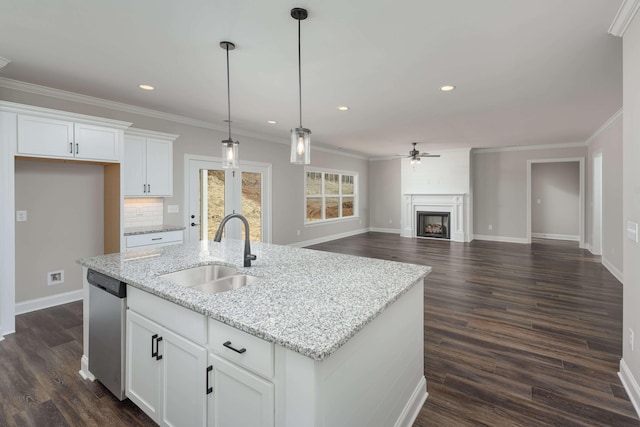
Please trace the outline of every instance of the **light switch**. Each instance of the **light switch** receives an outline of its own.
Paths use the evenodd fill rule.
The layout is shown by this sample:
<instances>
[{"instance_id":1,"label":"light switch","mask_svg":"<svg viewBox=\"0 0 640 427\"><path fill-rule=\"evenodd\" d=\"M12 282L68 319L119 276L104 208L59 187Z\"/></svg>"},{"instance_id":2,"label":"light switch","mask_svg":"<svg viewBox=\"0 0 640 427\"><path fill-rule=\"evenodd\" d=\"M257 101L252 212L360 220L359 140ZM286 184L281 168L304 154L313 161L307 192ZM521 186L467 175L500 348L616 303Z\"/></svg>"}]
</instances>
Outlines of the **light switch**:
<instances>
[{"instance_id":1,"label":"light switch","mask_svg":"<svg viewBox=\"0 0 640 427\"><path fill-rule=\"evenodd\" d=\"M18 210L20 211L16 211L16 221L18 222L22 222L27 221L27 211L25 210Z\"/></svg>"},{"instance_id":2,"label":"light switch","mask_svg":"<svg viewBox=\"0 0 640 427\"><path fill-rule=\"evenodd\" d=\"M638 223L636 223L631 221L627 221L626 228L626 236L628 239L638 243Z\"/></svg>"},{"instance_id":3,"label":"light switch","mask_svg":"<svg viewBox=\"0 0 640 427\"><path fill-rule=\"evenodd\" d=\"M537 204L541 204L541 199L537 199L536 202Z\"/></svg>"},{"instance_id":4,"label":"light switch","mask_svg":"<svg viewBox=\"0 0 640 427\"><path fill-rule=\"evenodd\" d=\"M179 205L167 205L167 212L170 213L179 213Z\"/></svg>"}]
</instances>

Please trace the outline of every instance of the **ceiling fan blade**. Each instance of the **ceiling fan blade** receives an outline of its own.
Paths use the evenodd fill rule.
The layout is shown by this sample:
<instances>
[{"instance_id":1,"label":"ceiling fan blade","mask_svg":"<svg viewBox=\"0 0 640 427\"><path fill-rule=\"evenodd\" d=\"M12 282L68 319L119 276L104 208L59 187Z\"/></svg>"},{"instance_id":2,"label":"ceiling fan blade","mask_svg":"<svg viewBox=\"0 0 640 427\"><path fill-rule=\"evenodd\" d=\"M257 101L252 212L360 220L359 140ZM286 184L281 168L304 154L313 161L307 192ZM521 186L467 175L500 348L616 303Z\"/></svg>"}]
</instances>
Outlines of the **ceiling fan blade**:
<instances>
[{"instance_id":1,"label":"ceiling fan blade","mask_svg":"<svg viewBox=\"0 0 640 427\"><path fill-rule=\"evenodd\" d=\"M433 154L420 154L419 157L441 157L441 155Z\"/></svg>"}]
</instances>

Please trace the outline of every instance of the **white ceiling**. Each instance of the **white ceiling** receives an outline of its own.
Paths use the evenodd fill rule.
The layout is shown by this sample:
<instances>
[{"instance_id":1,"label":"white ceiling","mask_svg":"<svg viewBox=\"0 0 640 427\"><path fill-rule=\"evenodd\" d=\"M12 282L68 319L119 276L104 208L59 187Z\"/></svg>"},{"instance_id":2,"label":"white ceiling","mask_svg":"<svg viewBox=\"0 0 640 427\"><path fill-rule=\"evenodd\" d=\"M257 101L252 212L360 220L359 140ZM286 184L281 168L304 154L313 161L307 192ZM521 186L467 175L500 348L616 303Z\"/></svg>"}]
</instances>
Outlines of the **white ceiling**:
<instances>
[{"instance_id":1,"label":"white ceiling","mask_svg":"<svg viewBox=\"0 0 640 427\"><path fill-rule=\"evenodd\" d=\"M207 121L224 129L227 111L225 51L218 46L221 40L233 41L238 48L230 53L232 121L235 130L264 135L265 139L288 141L289 129L298 125L297 22L288 15L292 7L306 7L310 17L302 23L303 125L313 130L312 143L381 157L410 150L410 141L418 141L421 152L462 147L493 147L584 142L622 106L622 40L606 33L620 5L620 0L300 0L44 0L0 0L0 55L12 61L0 71L0 76ZM136 88L141 83L153 84L157 89L149 93ZM438 89L445 83L458 88L446 94ZM347 113L336 110L337 105L349 105ZM267 125L268 119L278 120L278 125Z\"/></svg>"}]
</instances>

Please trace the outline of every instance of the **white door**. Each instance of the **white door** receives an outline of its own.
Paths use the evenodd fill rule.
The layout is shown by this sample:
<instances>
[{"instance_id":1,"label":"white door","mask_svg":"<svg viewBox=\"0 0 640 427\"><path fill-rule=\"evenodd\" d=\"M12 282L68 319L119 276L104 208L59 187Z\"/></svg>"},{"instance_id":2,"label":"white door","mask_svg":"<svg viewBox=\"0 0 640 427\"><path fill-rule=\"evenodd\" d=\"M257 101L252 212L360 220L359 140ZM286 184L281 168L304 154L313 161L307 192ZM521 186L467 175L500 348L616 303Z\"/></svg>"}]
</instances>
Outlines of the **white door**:
<instances>
[{"instance_id":1,"label":"white door","mask_svg":"<svg viewBox=\"0 0 640 427\"><path fill-rule=\"evenodd\" d=\"M275 393L273 384L211 353L209 359L213 369L211 375L212 391L209 395L208 427L233 427L240 426L273 427L275 419Z\"/></svg>"},{"instance_id":2,"label":"white door","mask_svg":"<svg viewBox=\"0 0 640 427\"><path fill-rule=\"evenodd\" d=\"M270 177L271 165L243 161L238 170L223 169L219 159L206 159L194 156L186 159L187 165L185 169L187 173L186 181L188 185L187 196L188 216L187 220L189 241L196 241L204 239L212 239L222 219L227 215L233 213L240 213L248 219L252 241L270 242L270 191L271 181ZM240 239L244 237L241 221L232 220L225 227L225 237Z\"/></svg>"},{"instance_id":3,"label":"white door","mask_svg":"<svg viewBox=\"0 0 640 427\"><path fill-rule=\"evenodd\" d=\"M163 378L162 393L162 424L170 426L205 426L207 415L207 389L206 385L207 367L207 353L204 348L163 328L162 332L163 340L161 349Z\"/></svg>"}]
</instances>

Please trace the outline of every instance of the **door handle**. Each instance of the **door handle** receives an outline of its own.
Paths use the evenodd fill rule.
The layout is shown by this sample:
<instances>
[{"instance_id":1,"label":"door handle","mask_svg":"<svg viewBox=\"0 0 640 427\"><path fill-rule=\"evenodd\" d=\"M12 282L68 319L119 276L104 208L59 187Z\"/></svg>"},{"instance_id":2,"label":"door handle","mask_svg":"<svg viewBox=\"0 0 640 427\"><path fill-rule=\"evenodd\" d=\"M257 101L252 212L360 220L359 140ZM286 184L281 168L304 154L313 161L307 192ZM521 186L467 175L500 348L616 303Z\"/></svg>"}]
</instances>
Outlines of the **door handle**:
<instances>
[{"instance_id":1,"label":"door handle","mask_svg":"<svg viewBox=\"0 0 640 427\"><path fill-rule=\"evenodd\" d=\"M157 361L158 360L161 360L163 356L159 354L159 342L163 340L163 338L157 334L154 334L151 338L151 357L155 357ZM155 343L155 352L154 349L154 341Z\"/></svg>"},{"instance_id":2,"label":"door handle","mask_svg":"<svg viewBox=\"0 0 640 427\"><path fill-rule=\"evenodd\" d=\"M194 222L193 222L190 224L193 228L194 226L198 226L201 224L198 224Z\"/></svg>"},{"instance_id":3,"label":"door handle","mask_svg":"<svg viewBox=\"0 0 640 427\"><path fill-rule=\"evenodd\" d=\"M211 365L206 368L206 394L209 394L213 392L213 387L210 386L209 379L209 373L213 370L213 366Z\"/></svg>"}]
</instances>

